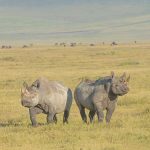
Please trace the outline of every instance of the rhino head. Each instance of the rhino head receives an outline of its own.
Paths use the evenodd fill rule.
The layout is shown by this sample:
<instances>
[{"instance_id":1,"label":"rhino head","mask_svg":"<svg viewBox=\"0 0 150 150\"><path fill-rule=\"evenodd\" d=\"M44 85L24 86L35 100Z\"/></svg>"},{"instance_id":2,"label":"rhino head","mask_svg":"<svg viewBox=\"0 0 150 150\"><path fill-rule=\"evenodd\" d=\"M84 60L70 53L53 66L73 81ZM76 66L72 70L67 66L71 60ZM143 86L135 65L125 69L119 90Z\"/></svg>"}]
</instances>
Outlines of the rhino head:
<instances>
[{"instance_id":1,"label":"rhino head","mask_svg":"<svg viewBox=\"0 0 150 150\"><path fill-rule=\"evenodd\" d=\"M32 107L36 106L39 102L39 94L36 88L32 88L32 85L30 88L27 83L26 84L24 81L23 86L21 90L21 102L22 106L30 108L31 107Z\"/></svg>"},{"instance_id":2,"label":"rhino head","mask_svg":"<svg viewBox=\"0 0 150 150\"><path fill-rule=\"evenodd\" d=\"M127 78L126 76L126 73L123 73L123 75L119 77L115 77L114 72L112 72L111 75L112 80L111 85L111 90L113 93L114 94L120 96L127 94L129 92L129 88L128 85L130 78L130 74Z\"/></svg>"}]
</instances>

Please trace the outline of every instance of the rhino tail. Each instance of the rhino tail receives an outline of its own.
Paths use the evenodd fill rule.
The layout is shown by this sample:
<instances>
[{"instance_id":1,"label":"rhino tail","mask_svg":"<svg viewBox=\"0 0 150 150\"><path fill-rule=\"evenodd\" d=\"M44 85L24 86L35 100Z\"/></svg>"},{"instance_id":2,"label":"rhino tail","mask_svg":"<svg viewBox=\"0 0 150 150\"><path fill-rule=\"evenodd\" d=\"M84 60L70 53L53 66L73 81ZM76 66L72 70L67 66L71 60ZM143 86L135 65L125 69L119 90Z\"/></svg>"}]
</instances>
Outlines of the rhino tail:
<instances>
[{"instance_id":1,"label":"rhino tail","mask_svg":"<svg viewBox=\"0 0 150 150\"><path fill-rule=\"evenodd\" d=\"M69 88L67 92L67 101L65 111L64 109L63 123L68 123L69 112L72 104L72 100L73 98L71 89Z\"/></svg>"}]
</instances>

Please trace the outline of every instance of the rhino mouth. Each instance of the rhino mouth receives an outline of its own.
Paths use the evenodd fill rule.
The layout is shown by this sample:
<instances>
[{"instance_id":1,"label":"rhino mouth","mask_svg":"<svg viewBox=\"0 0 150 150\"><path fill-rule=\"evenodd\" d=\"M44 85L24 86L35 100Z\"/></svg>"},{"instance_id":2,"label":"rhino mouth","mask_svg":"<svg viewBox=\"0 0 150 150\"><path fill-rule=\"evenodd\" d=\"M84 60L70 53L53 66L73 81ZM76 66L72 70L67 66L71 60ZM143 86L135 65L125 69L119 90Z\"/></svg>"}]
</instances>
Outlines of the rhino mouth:
<instances>
[{"instance_id":1,"label":"rhino mouth","mask_svg":"<svg viewBox=\"0 0 150 150\"><path fill-rule=\"evenodd\" d=\"M112 89L113 93L119 95L117 96L122 96L128 93L129 92L129 88L121 88L120 90L114 89Z\"/></svg>"},{"instance_id":2,"label":"rhino mouth","mask_svg":"<svg viewBox=\"0 0 150 150\"><path fill-rule=\"evenodd\" d=\"M122 96L128 93L122 93L117 95Z\"/></svg>"},{"instance_id":3,"label":"rhino mouth","mask_svg":"<svg viewBox=\"0 0 150 150\"><path fill-rule=\"evenodd\" d=\"M117 94L120 96L122 96L128 93L128 91L122 91L122 93Z\"/></svg>"},{"instance_id":4,"label":"rhino mouth","mask_svg":"<svg viewBox=\"0 0 150 150\"><path fill-rule=\"evenodd\" d=\"M31 105L32 104L26 101L21 101L22 106L29 108L34 107Z\"/></svg>"}]
</instances>

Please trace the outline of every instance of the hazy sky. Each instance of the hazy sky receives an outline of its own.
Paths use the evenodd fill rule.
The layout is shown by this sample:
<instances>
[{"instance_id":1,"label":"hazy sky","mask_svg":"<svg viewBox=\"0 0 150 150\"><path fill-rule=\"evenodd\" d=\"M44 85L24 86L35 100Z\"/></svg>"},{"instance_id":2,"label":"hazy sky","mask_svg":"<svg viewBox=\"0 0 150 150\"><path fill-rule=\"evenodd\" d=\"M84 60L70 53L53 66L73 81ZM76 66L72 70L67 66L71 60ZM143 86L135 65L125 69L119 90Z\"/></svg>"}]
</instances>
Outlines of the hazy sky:
<instances>
[{"instance_id":1,"label":"hazy sky","mask_svg":"<svg viewBox=\"0 0 150 150\"><path fill-rule=\"evenodd\" d=\"M150 0L0 0L0 43L13 42L18 42L25 41L32 42L36 41L59 42L63 41L66 42L70 42L74 41L79 42L100 42L107 41L105 42L116 41L125 42L137 40L138 41L150 41Z\"/></svg>"}]
</instances>

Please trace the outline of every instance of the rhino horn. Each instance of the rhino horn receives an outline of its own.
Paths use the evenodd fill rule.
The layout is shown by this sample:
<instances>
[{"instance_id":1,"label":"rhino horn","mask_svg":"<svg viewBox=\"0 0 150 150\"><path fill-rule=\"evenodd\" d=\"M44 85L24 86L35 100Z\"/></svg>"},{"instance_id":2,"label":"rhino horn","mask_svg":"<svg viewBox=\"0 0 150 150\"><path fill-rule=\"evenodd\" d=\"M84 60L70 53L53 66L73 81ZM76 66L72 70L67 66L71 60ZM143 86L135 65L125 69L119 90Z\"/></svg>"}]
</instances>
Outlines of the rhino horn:
<instances>
[{"instance_id":1,"label":"rhino horn","mask_svg":"<svg viewBox=\"0 0 150 150\"><path fill-rule=\"evenodd\" d=\"M28 85L25 81L23 84L23 87L21 89L21 94L29 93L28 89Z\"/></svg>"}]
</instances>

